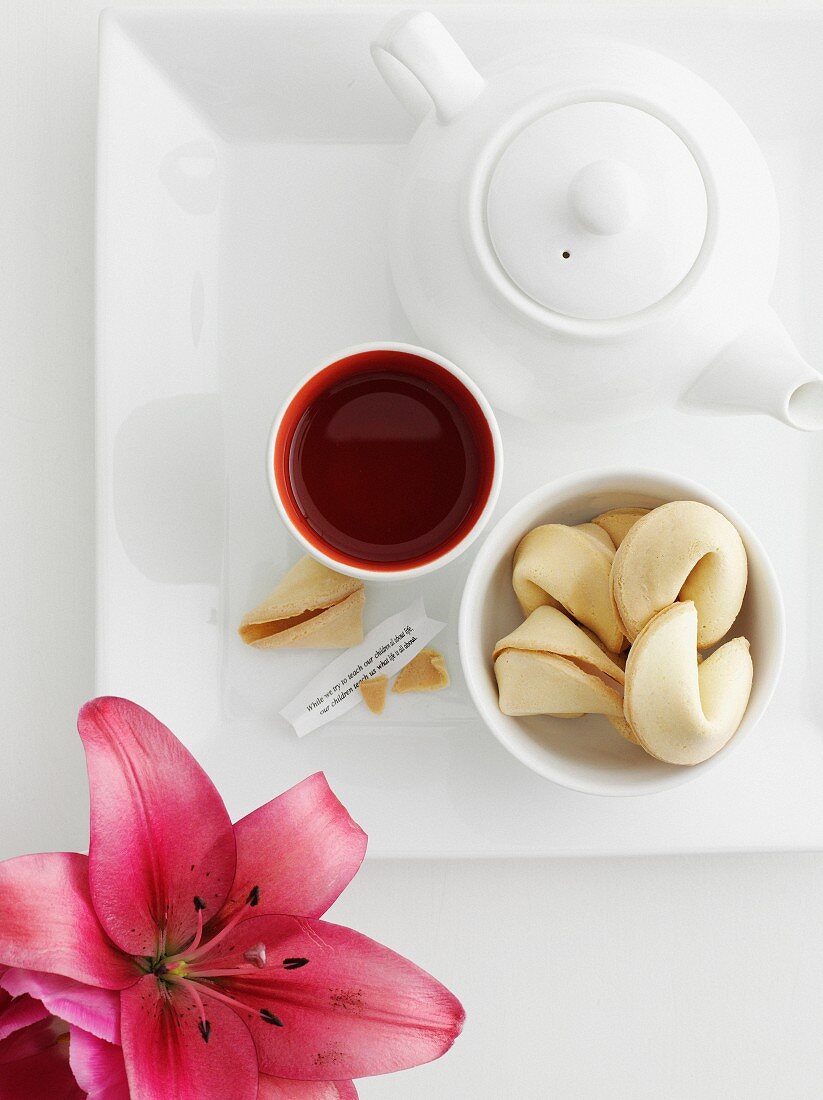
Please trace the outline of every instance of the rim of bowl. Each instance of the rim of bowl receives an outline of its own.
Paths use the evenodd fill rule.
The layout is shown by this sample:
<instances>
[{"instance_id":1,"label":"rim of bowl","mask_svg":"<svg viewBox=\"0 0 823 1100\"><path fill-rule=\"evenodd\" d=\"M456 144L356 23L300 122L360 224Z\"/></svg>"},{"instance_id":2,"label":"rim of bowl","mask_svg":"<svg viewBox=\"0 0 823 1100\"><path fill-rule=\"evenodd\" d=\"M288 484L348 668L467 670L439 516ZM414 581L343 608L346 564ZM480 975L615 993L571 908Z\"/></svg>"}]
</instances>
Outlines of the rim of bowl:
<instances>
[{"instance_id":1,"label":"rim of bowl","mask_svg":"<svg viewBox=\"0 0 823 1100\"><path fill-rule=\"evenodd\" d=\"M333 570L366 581L405 581L428 574L448 564L462 554L475 540L485 528L497 503L503 476L503 453L502 438L495 414L488 400L472 379L460 368L446 357L420 346L398 341L372 341L347 347L327 358L319 365L305 374L288 394L275 415L269 434L266 454L268 486L278 512L289 533L312 556ZM343 359L367 352L380 350L395 351L409 354L429 360L453 375L476 400L487 423L492 437L494 467L492 481L484 507L474 524L461 541L440 557L413 567L384 570L371 569L342 562L320 549L295 526L281 499L275 479L274 466L276 438L286 412L301 390L315 375Z\"/></svg>"},{"instance_id":2,"label":"rim of bowl","mask_svg":"<svg viewBox=\"0 0 823 1100\"><path fill-rule=\"evenodd\" d=\"M782 592L774 567L759 538L742 516L722 498L702 484L672 471L634 467L615 469L611 467L580 471L546 483L531 492L499 519L487 536L470 568L461 599L458 627L458 645L462 667L472 700L485 726L510 753L532 771L564 788L588 794L611 797L626 797L658 793L697 779L730 755L757 724L771 701L782 669L785 650L785 610ZM663 771L658 780L621 779L619 783L609 784L593 776L590 783L575 779L547 759L544 767L537 766L497 720L501 715L494 699L495 710L490 712L481 676L488 655L475 653L482 602L479 591L500 561L502 547L525 515L539 502L544 502L547 510L571 501L589 491L605 492L621 490L661 497L672 491L684 496L671 496L667 499L698 499L714 507L734 524L744 541L748 557L753 551L763 572L776 614L776 636L773 647L771 676L752 711L750 701L740 726L729 742L716 754L700 764Z\"/></svg>"}]
</instances>

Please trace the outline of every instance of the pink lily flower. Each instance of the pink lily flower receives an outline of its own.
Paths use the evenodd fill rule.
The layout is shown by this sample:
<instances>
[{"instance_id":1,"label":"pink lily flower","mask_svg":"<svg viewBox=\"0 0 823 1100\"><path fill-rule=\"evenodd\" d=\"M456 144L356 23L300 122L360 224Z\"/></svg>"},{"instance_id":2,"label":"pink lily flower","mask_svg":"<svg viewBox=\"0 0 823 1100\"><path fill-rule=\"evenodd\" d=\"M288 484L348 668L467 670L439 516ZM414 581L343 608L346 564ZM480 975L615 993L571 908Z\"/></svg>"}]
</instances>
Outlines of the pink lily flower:
<instances>
[{"instance_id":1,"label":"pink lily flower","mask_svg":"<svg viewBox=\"0 0 823 1100\"><path fill-rule=\"evenodd\" d=\"M83 706L77 723L86 753L91 797L90 854L58 853L19 857L0 864L0 962L10 967L0 983L10 991L83 1005L86 1032L101 1048L114 1085L100 1100L295 1100L357 1100L352 1078L400 1070L432 1060L447 1052L462 1028L464 1013L457 999L430 975L387 948L351 930L319 919L358 871L367 841L319 772L233 825L218 792L191 755L155 717L127 699L99 698ZM128 1091L115 1082L117 1052L108 1037L117 1037L121 1044Z\"/></svg>"}]
</instances>

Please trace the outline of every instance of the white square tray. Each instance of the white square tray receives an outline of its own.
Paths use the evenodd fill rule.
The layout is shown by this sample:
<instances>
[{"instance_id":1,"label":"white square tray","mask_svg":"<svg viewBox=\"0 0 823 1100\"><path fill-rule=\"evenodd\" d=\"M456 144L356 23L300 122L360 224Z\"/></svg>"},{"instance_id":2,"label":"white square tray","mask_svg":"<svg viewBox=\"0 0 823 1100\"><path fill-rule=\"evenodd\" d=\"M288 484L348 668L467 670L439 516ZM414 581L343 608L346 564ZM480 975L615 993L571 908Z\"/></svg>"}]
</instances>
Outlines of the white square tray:
<instances>
[{"instance_id":1,"label":"white square tray","mask_svg":"<svg viewBox=\"0 0 823 1100\"><path fill-rule=\"evenodd\" d=\"M277 713L284 702L335 654L256 652L241 645L236 623L298 555L274 512L263 472L270 418L294 381L339 347L371 339L414 339L391 286L384 247L389 195L412 126L372 68L368 46L391 7L334 7L108 12L102 22L97 228L98 234L98 690L129 695L156 711L198 755L238 816L319 768L371 835L371 854L386 856L505 856L814 848L823 844L823 678L812 662L820 653L823 561L817 539L823 532L823 436L805 436L760 418L712 419L673 413L639 424L587 431L549 423L539 432L502 418L507 473L498 514L538 484L576 469L617 463L669 468L705 482L746 517L765 543L783 583L790 626L786 669L767 717L726 765L672 792L644 798L604 799L571 793L535 776L510 757L476 718L460 674L456 642L457 607L468 558L415 585L368 590L367 627L423 594L429 614L449 622L442 638L455 686L442 696L394 699L383 721L357 711L299 742ZM775 175L783 216L782 262L774 299L803 351L823 364L823 152L817 107L823 92L823 19L803 11L647 5L433 6L480 67L501 55L580 31L623 37L659 49L695 69L730 99L759 138Z\"/></svg>"}]
</instances>

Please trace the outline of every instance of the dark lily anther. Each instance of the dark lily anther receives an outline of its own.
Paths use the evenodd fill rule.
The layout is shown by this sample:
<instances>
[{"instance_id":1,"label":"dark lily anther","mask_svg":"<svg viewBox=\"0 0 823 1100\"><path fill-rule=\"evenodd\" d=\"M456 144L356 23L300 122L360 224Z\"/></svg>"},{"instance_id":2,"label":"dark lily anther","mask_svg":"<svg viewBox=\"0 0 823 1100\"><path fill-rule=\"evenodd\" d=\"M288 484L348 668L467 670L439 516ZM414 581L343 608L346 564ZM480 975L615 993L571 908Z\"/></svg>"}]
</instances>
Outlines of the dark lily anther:
<instances>
[{"instance_id":1,"label":"dark lily anther","mask_svg":"<svg viewBox=\"0 0 823 1100\"><path fill-rule=\"evenodd\" d=\"M260 1009L260 1017L266 1022L275 1026L280 1027L284 1026L282 1020L267 1009Z\"/></svg>"},{"instance_id":2,"label":"dark lily anther","mask_svg":"<svg viewBox=\"0 0 823 1100\"><path fill-rule=\"evenodd\" d=\"M259 901L259 894L260 896L259 886L255 885L251 890L246 900L246 904L252 907L258 906Z\"/></svg>"},{"instance_id":3,"label":"dark lily anther","mask_svg":"<svg viewBox=\"0 0 823 1100\"><path fill-rule=\"evenodd\" d=\"M204 1019L198 1022L198 1029L205 1043L208 1043L211 1030L211 1025L209 1021Z\"/></svg>"},{"instance_id":4,"label":"dark lily anther","mask_svg":"<svg viewBox=\"0 0 823 1100\"><path fill-rule=\"evenodd\" d=\"M206 907L206 903L201 897L195 896L193 900L194 907L196 911L203 911Z\"/></svg>"},{"instance_id":5,"label":"dark lily anther","mask_svg":"<svg viewBox=\"0 0 823 1100\"><path fill-rule=\"evenodd\" d=\"M287 958L283 960L283 967L288 970L294 970L305 966L309 961L307 958L297 957L295 958Z\"/></svg>"}]
</instances>

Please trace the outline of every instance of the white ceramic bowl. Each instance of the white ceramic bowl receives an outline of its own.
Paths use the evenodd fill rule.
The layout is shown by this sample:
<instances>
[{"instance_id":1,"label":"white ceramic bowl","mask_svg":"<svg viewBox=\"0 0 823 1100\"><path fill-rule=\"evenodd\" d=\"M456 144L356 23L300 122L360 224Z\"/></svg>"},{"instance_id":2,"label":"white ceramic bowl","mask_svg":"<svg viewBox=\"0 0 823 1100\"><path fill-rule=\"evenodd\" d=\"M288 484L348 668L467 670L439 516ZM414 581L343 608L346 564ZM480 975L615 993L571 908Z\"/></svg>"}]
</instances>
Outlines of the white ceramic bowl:
<instances>
[{"instance_id":1,"label":"white ceramic bowl","mask_svg":"<svg viewBox=\"0 0 823 1100\"><path fill-rule=\"evenodd\" d=\"M539 488L514 507L492 529L475 560L466 581L460 609L459 640L461 659L469 690L483 720L501 743L533 771L563 786L586 793L605 795L634 795L654 793L694 779L729 756L759 720L771 698L779 676L784 652L785 623L782 597L775 572L758 539L734 510L703 486L674 474L629 469L578 473ZM754 669L753 691L741 725L729 744L710 760L690 768L661 763L619 736L600 715L567 720L538 715L524 718L506 716L500 711L491 655L495 643L523 620L511 586L511 559L520 540L531 528L546 522L581 523L610 508L624 506L652 507L677 499L694 499L715 507L733 523L742 537L748 555L749 579L742 610L728 637L743 635L750 640Z\"/></svg>"}]
</instances>

